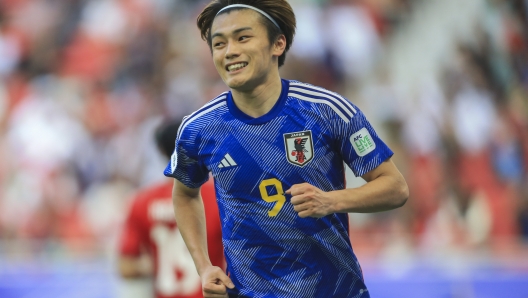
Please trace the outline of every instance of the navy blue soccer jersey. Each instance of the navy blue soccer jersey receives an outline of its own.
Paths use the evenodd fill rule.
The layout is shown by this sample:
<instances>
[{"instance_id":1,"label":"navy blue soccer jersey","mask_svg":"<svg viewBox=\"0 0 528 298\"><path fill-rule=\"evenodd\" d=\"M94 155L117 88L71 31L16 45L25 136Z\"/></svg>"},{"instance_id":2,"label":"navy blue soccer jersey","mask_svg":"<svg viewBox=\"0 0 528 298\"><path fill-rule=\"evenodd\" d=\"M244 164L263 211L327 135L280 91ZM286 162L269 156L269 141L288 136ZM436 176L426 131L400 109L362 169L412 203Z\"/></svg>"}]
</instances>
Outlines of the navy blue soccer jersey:
<instances>
[{"instance_id":1,"label":"navy blue soccer jersey","mask_svg":"<svg viewBox=\"0 0 528 298\"><path fill-rule=\"evenodd\" d=\"M331 214L321 218L302 218L295 212L289 196L283 193L293 185L307 182L327 192L346 188L344 161L358 177L370 171L392 156L392 152L377 135L361 111L342 96L319 87L295 81L283 80L280 98L268 113L258 118L249 117L236 107L230 92L223 93L200 109L184 119L177 136L175 150L164 175L176 178L188 187L195 188L207 181L210 171L214 179L222 226L223 240L228 273L236 288L228 291L231 297L369 297L356 256L353 252L348 233L348 215L344 213Z\"/></svg>"}]
</instances>

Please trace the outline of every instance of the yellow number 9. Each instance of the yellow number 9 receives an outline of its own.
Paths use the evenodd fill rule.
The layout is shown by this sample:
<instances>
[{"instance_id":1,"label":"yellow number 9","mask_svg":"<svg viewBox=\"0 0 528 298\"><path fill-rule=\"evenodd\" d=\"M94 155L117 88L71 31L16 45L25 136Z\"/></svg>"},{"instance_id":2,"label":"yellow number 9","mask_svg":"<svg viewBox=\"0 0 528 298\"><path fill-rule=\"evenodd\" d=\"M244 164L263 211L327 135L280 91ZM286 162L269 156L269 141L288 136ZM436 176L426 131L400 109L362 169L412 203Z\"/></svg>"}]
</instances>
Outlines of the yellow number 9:
<instances>
[{"instance_id":1,"label":"yellow number 9","mask_svg":"<svg viewBox=\"0 0 528 298\"><path fill-rule=\"evenodd\" d=\"M268 213L269 216L272 217L276 216L283 206L287 198L283 194L283 190L281 182L275 178L270 178L272 179L267 179L262 181L259 186L260 193L263 200L269 203L276 202L274 206ZM268 186L275 186L277 193L273 195L269 196L266 187Z\"/></svg>"}]
</instances>

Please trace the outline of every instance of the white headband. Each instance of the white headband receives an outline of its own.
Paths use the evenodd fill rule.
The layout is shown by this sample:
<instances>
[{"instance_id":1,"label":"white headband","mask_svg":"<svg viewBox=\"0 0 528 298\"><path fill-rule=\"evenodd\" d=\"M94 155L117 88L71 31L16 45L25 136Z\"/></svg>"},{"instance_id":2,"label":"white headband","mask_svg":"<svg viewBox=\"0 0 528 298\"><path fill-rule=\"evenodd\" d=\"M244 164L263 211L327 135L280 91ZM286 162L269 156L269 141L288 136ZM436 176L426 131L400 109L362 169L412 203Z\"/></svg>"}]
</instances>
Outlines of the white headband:
<instances>
[{"instance_id":1,"label":"white headband","mask_svg":"<svg viewBox=\"0 0 528 298\"><path fill-rule=\"evenodd\" d=\"M260 13L268 19L280 30L280 26L278 24L270 15L263 11L255 7L249 5L241 4L231 4L233 5L229 5L223 8L217 13L215 17L223 11L230 8L238 7L251 9Z\"/></svg>"}]
</instances>

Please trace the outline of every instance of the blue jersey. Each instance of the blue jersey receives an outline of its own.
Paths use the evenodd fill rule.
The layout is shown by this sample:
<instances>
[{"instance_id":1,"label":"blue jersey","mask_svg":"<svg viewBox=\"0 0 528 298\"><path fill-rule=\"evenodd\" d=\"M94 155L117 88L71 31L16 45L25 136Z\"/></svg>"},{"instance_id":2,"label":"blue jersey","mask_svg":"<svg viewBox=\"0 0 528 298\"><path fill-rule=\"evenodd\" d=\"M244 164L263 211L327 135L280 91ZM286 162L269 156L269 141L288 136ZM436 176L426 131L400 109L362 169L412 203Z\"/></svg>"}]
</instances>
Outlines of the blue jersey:
<instances>
[{"instance_id":1,"label":"blue jersey","mask_svg":"<svg viewBox=\"0 0 528 298\"><path fill-rule=\"evenodd\" d=\"M176 141L176 149L165 171L165 175L176 178L188 187L195 188L207 181L210 171L214 178L222 225L223 241L228 273L237 288L228 291L231 297L369 297L358 261L353 252L348 233L348 217L346 213L333 214L320 218L302 218L295 212L289 196L283 193L293 185L307 182L327 192L346 188L344 161L358 177L375 168L394 154L379 138L361 111L342 96L315 86L295 81L283 80L281 95L274 107L266 114L257 118L248 117L236 107L230 92L223 93L183 120Z\"/></svg>"}]
</instances>

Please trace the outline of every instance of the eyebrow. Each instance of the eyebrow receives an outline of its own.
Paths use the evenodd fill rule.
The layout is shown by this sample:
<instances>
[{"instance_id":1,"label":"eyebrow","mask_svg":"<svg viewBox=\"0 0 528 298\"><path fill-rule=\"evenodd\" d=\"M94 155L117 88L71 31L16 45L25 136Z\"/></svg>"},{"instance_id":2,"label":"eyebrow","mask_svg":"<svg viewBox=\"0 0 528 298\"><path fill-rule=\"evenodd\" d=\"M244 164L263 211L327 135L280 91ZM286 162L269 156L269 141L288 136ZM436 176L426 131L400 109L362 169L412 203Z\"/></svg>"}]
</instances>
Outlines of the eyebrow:
<instances>
[{"instance_id":1,"label":"eyebrow","mask_svg":"<svg viewBox=\"0 0 528 298\"><path fill-rule=\"evenodd\" d=\"M252 30L252 28L250 27L243 27L241 28L240 28L233 30L232 34L236 34L246 30ZM218 36L221 37L226 36L222 33L216 32L218 33L214 33L211 37L211 40L216 37Z\"/></svg>"}]
</instances>

